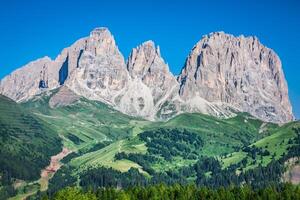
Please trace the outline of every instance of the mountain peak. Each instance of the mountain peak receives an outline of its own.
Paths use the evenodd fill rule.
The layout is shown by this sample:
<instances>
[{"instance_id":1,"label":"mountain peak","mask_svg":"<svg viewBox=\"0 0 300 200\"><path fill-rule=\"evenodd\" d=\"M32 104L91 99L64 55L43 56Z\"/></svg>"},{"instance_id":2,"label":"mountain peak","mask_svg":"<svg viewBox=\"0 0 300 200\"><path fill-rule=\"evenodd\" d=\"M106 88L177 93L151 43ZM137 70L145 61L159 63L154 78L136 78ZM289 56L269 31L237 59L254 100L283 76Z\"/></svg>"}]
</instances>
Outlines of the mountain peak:
<instances>
[{"instance_id":1,"label":"mountain peak","mask_svg":"<svg viewBox=\"0 0 300 200\"><path fill-rule=\"evenodd\" d=\"M155 52L158 56L162 56L160 54L160 50L159 46L156 46L154 42L155 41L149 40L148 40L144 42L135 49L142 50L146 53L151 54L151 52Z\"/></svg>"},{"instance_id":2,"label":"mountain peak","mask_svg":"<svg viewBox=\"0 0 300 200\"><path fill-rule=\"evenodd\" d=\"M242 40L244 39L254 41L259 41L258 37L254 35L246 36L242 34L237 36L233 35L234 34L227 33L223 31L215 31L217 32L212 32L208 34L202 36L201 40L198 43L202 41L208 41L217 39L232 40Z\"/></svg>"},{"instance_id":3,"label":"mountain peak","mask_svg":"<svg viewBox=\"0 0 300 200\"><path fill-rule=\"evenodd\" d=\"M142 46L150 46L155 47L155 44L153 40L146 40L148 41L144 41L141 45Z\"/></svg>"},{"instance_id":4,"label":"mountain peak","mask_svg":"<svg viewBox=\"0 0 300 200\"><path fill-rule=\"evenodd\" d=\"M153 66L158 66L164 68L166 64L165 64L163 59L161 58L160 51L159 47L155 45L155 43L151 40L149 40L144 42L140 45L135 48L133 48L130 55L128 60L127 65L128 70L133 77L137 76L140 77L144 76L148 70L149 71Z\"/></svg>"},{"instance_id":5,"label":"mountain peak","mask_svg":"<svg viewBox=\"0 0 300 200\"><path fill-rule=\"evenodd\" d=\"M89 48L110 48L114 49L116 46L114 38L108 28L104 27L99 27L94 29L93 29L90 34L90 36L88 40L88 44Z\"/></svg>"},{"instance_id":6,"label":"mountain peak","mask_svg":"<svg viewBox=\"0 0 300 200\"><path fill-rule=\"evenodd\" d=\"M111 37L112 35L108 28L104 27L98 27L94 29L93 29L90 34L90 37L94 37L107 36Z\"/></svg>"},{"instance_id":7,"label":"mountain peak","mask_svg":"<svg viewBox=\"0 0 300 200\"><path fill-rule=\"evenodd\" d=\"M190 99L199 96L212 103L221 102L239 110L247 112L254 116L267 121L278 122L284 122L291 121L293 117L291 105L288 98L288 90L286 82L279 57L270 49L261 44L257 37L252 36L248 37L240 36L236 37L232 35L221 32L216 32L204 36L194 47L191 51L187 59L181 74L178 79L181 85L180 94L183 99Z\"/></svg>"},{"instance_id":8,"label":"mountain peak","mask_svg":"<svg viewBox=\"0 0 300 200\"><path fill-rule=\"evenodd\" d=\"M148 50L155 51L156 55L160 57L161 57L160 51L160 47L158 45L156 46L154 42L155 41L149 40L144 42L139 46L139 48L143 48Z\"/></svg>"}]
</instances>

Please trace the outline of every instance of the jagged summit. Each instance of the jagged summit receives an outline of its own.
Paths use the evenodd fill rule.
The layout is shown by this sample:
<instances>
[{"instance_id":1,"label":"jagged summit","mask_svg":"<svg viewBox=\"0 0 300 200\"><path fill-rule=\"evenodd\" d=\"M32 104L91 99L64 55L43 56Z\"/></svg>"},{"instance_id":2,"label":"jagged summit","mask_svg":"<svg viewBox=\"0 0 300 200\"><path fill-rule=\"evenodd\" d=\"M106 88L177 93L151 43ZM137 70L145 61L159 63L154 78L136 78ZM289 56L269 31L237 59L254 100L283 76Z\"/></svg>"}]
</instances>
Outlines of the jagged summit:
<instances>
[{"instance_id":1,"label":"jagged summit","mask_svg":"<svg viewBox=\"0 0 300 200\"><path fill-rule=\"evenodd\" d=\"M150 51L155 51L155 52L158 56L162 56L160 54L160 48L159 46L155 44L155 42L151 40L148 40L144 42L135 49L140 49L142 48L149 52Z\"/></svg>"},{"instance_id":2,"label":"jagged summit","mask_svg":"<svg viewBox=\"0 0 300 200\"><path fill-rule=\"evenodd\" d=\"M164 102L168 99L176 92L178 84L175 78L169 70L168 65L164 61L160 54L159 46L158 48L153 41L147 41L132 50L127 62L127 68L129 73L132 78L134 83L145 86L147 95L146 97L137 97L144 102L148 102L149 107L144 107L151 112L150 118L155 118L157 112L162 106Z\"/></svg>"},{"instance_id":3,"label":"jagged summit","mask_svg":"<svg viewBox=\"0 0 300 200\"><path fill-rule=\"evenodd\" d=\"M104 27L99 27L94 29L90 32L90 36L88 40L95 42L99 43L98 44L107 42L108 41L114 43L115 43L114 37L113 36L109 30L108 28Z\"/></svg>"},{"instance_id":4,"label":"jagged summit","mask_svg":"<svg viewBox=\"0 0 300 200\"><path fill-rule=\"evenodd\" d=\"M89 40L96 41L99 43L101 42L105 42L105 40L109 40L115 42L114 39L113 35L111 33L108 28L104 27L100 27L93 29L90 33L90 35Z\"/></svg>"},{"instance_id":5,"label":"jagged summit","mask_svg":"<svg viewBox=\"0 0 300 200\"><path fill-rule=\"evenodd\" d=\"M151 69L159 67L163 70L164 70L168 71L168 67L165 63L163 59L160 54L160 50L158 46L156 46L154 42L150 40L143 43L137 47L132 49L129 58L127 62L127 68L132 77L143 77L147 72L151 71Z\"/></svg>"},{"instance_id":6,"label":"jagged summit","mask_svg":"<svg viewBox=\"0 0 300 200\"><path fill-rule=\"evenodd\" d=\"M93 29L90 34L92 36L98 35L99 36L105 34L111 35L111 33L107 27L97 27Z\"/></svg>"},{"instance_id":7,"label":"jagged summit","mask_svg":"<svg viewBox=\"0 0 300 200\"><path fill-rule=\"evenodd\" d=\"M140 46L139 44L139 48L141 46L153 46L151 47L155 48L155 44L153 40L146 40L148 41L144 41Z\"/></svg>"},{"instance_id":8,"label":"jagged summit","mask_svg":"<svg viewBox=\"0 0 300 200\"><path fill-rule=\"evenodd\" d=\"M129 115L138 116L153 120L158 119L166 119L183 112L198 112L223 117L232 116L233 111L247 112L254 116L266 121L279 122L287 122L293 120L292 108L288 96L288 91L280 60L276 53L259 42L258 38L253 36L247 37L241 35L237 37L223 32L214 32L206 35L192 48L180 73L177 78L170 72L169 67L161 56L159 47L151 39L132 49L126 63L110 31L104 26L91 31L90 36L80 39L64 50L53 60L47 57L31 62L2 79L0 83L0 93L17 101L26 101L39 93L61 87L70 92L62 92L64 99L70 94L104 102ZM59 102L59 105L65 105L69 102ZM54 98L52 102L58 102Z\"/></svg>"},{"instance_id":9,"label":"jagged summit","mask_svg":"<svg viewBox=\"0 0 300 200\"><path fill-rule=\"evenodd\" d=\"M199 40L199 42L204 38L212 38L219 37L234 38L246 38L251 39L258 40L257 36L254 35L246 36L244 34L236 35L224 32L225 31L216 31L209 33L202 36L201 40Z\"/></svg>"}]
</instances>

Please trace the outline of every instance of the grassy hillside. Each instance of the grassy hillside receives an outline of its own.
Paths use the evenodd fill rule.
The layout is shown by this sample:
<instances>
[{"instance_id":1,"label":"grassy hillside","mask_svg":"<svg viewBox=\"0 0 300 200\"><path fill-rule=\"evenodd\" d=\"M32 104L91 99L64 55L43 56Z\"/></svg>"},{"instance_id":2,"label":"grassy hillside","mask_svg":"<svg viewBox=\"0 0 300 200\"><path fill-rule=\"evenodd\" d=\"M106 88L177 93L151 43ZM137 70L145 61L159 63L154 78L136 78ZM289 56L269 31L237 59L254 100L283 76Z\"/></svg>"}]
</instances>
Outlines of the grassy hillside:
<instances>
[{"instance_id":1,"label":"grassy hillside","mask_svg":"<svg viewBox=\"0 0 300 200\"><path fill-rule=\"evenodd\" d=\"M125 115L100 102L92 101L82 98L74 104L67 106L52 109L49 106L49 100L52 94L38 96L30 101L22 105L30 110L45 123L51 124L52 129L56 131L62 139L64 146L73 151L65 160L68 160L70 165L76 167L76 173L77 173L91 166L95 167L100 165L114 168L121 171L127 171L132 167L140 169L142 168L136 163L126 160L114 162L114 157L116 153L124 151L131 153L135 152L140 153L146 152L146 146L134 136L138 135L141 132L143 127L151 123L151 122ZM104 142L107 144L102 148L93 148L96 146Z\"/></svg>"},{"instance_id":2,"label":"grassy hillside","mask_svg":"<svg viewBox=\"0 0 300 200\"><path fill-rule=\"evenodd\" d=\"M0 96L0 198L6 195L7 191L13 194L13 188L9 189L9 185L16 179L28 180L35 180L39 178L41 169L48 165L51 156L58 153L61 149L61 140L49 124L43 122L36 116L25 110L22 106L3 96Z\"/></svg>"},{"instance_id":3,"label":"grassy hillside","mask_svg":"<svg viewBox=\"0 0 300 200\"><path fill-rule=\"evenodd\" d=\"M236 149L251 143L263 137L265 133L259 133L260 128L263 122L259 120L253 120L252 117L244 114L240 114L234 118L228 119L219 119L214 117L196 113L188 114L190 113L186 113L175 117L162 125L162 127L183 128L199 134L205 142L205 144L201 154L208 156L218 156L223 154L227 154L235 151Z\"/></svg>"},{"instance_id":4,"label":"grassy hillside","mask_svg":"<svg viewBox=\"0 0 300 200\"><path fill-rule=\"evenodd\" d=\"M73 167L77 168L81 171L89 167L104 166L123 171L132 167L141 169L140 165L137 163L120 160L115 160L115 155L122 152L129 154L143 154L147 153L147 143L145 140L141 139L139 134L145 131L161 130L161 133L157 135L152 139L161 140L159 135L163 136L169 130L183 130L187 130L188 132L187 136L194 134L200 138L203 142L201 149L196 149L190 145L191 149L194 153L194 157L184 158L180 155L174 155L171 159L167 160L161 157L161 155L151 155L157 158L155 162L150 163L151 167L157 171L164 171L173 169L177 169L181 167L196 163L199 156L217 157L231 153L236 151L244 146L250 145L251 143L263 137L265 133L259 133L259 129L263 122L254 119L254 124L249 117L240 116L236 119L243 120L241 125L236 125L237 120L233 119L227 120L222 120L212 117L200 114L182 114L166 122L150 122L138 120L137 119L129 121L124 125L122 130L128 130L125 139L120 139L110 140L113 142L108 146L99 150L85 154L82 154L71 160L69 164ZM176 136L172 138L163 138L171 144L178 143ZM119 123L112 120L109 123ZM104 125L97 131L102 131ZM185 146L189 146L189 143L184 143ZM87 120L86 116L84 119Z\"/></svg>"},{"instance_id":5,"label":"grassy hillside","mask_svg":"<svg viewBox=\"0 0 300 200\"><path fill-rule=\"evenodd\" d=\"M64 145L74 151L67 160L66 165L71 167L73 170L72 174L78 175L87 169L101 167L109 167L123 172L128 171L131 167L137 169L144 174L148 174L141 164L132 159L126 158L115 159L119 153L143 155L150 155L156 160L148 163L150 168L157 172L162 172L170 170L178 170L183 167L187 167L197 162L202 157L213 157L219 160L224 168L237 163L248 157L247 153L243 151L243 147L253 146L257 143L262 145L262 141L271 140L280 129L287 139L293 138L294 134L290 131L290 134L285 134L285 129L274 124L260 121L245 113L240 113L235 117L228 119L219 119L214 117L196 113L187 113L177 116L166 122L151 122L127 116L117 111L102 103L83 99L72 105L53 109L48 106L49 97L42 96L26 104L26 107L34 110L35 114L44 121L50 123L63 139ZM181 145L182 151L190 151L191 155L182 157L178 148L169 159L164 158L161 154L156 151L149 152L149 146L154 146L162 151L171 151L171 149L165 149L156 145L155 143L164 140L164 145L173 144ZM176 135L176 130L187 130L187 137L194 135L200 138L203 143L201 148L196 148L191 144L184 142L180 144ZM150 142L141 137L141 133L154 131L160 131ZM276 148L276 151L282 151L277 154L276 158L280 158L286 147L287 140L280 144L282 148ZM106 140L109 144L102 148L91 150L96 145ZM267 165L272 159L272 155L262 157L262 164ZM257 166L259 162L254 165L253 160L249 158L246 170ZM274 140L267 148L273 148ZM167 137L163 136L168 133L172 133ZM176 137L171 137L173 133Z\"/></svg>"},{"instance_id":6,"label":"grassy hillside","mask_svg":"<svg viewBox=\"0 0 300 200\"><path fill-rule=\"evenodd\" d=\"M288 153L288 149L294 145L290 142L297 137L297 133L293 130L300 127L300 122L292 122L276 128L275 129L273 125L268 131L269 131L268 135L257 141L249 145L247 149L241 150L229 155L222 159L225 168L240 161L243 159L247 159L247 166L244 170L252 169L260 165L265 166L270 163L273 159L278 160L283 156ZM257 153L254 155L250 155L248 151L252 149L260 149L261 152L267 152L264 154L260 155Z\"/></svg>"},{"instance_id":7,"label":"grassy hillside","mask_svg":"<svg viewBox=\"0 0 300 200\"><path fill-rule=\"evenodd\" d=\"M196 183L200 185L219 186L233 184L240 184L244 181L253 184L248 177L256 177L258 187L264 184L279 181L280 176L284 169L284 162L289 156L298 155L296 147L300 145L297 140L298 136L297 130L300 126L299 121L280 126L270 123L266 123L253 117L246 113L239 113L235 117L227 119L221 119L197 113L184 113L164 122L153 122L125 115L100 102L92 101L82 98L72 105L56 108L50 108L48 103L52 94L43 94L22 105L13 105L20 110L15 113L33 113L29 115L38 122L30 119L30 123L39 123L43 128L48 127L46 136L53 136L54 131L62 140L63 146L74 152L63 159L64 166L54 176L50 181L50 193L66 185L79 185L92 184L104 186L116 186L123 185L128 186L136 184L147 184L163 182L168 184L175 183ZM268 176L267 180L260 179L261 175ZM19 120L12 120L17 124L13 127L18 127ZM112 183L106 182L108 180L116 180Z\"/></svg>"},{"instance_id":8,"label":"grassy hillside","mask_svg":"<svg viewBox=\"0 0 300 200\"><path fill-rule=\"evenodd\" d=\"M58 136L49 125L40 120L34 115L26 111L22 107L6 97L0 96L0 167L1 171L5 171L10 174L11 177L28 180L33 180L39 177L40 169L48 164L50 156L57 153L61 150L61 144Z\"/></svg>"},{"instance_id":9,"label":"grassy hillside","mask_svg":"<svg viewBox=\"0 0 300 200\"><path fill-rule=\"evenodd\" d=\"M69 179L65 184L79 183L82 181L89 184L91 180L86 180L86 177L94 177L93 173L101 174L103 170L98 171L93 169L102 169L102 167L113 170L110 176L120 176L114 170L125 173L124 176L130 176L129 169L134 168L146 177L148 182L157 183L161 181L166 182L196 182L200 184L213 184L208 181L214 181L214 174L222 176L227 171L232 176L236 176L242 170L247 177L249 173L257 174L252 169L263 167L273 167L272 161L281 159L284 152L288 151L288 142L296 137L297 134L293 131L293 127L298 126L298 122L280 127L275 124L262 122L245 113L240 113L236 117L228 119L221 119L201 114L192 113L190 114L182 114L166 122L150 122L137 119L131 119L127 125L130 133L123 138L114 138L109 145L97 150L86 153L80 153L71 157L66 163L63 174L57 174L51 184L53 188L57 181L61 181L60 175L69 174L74 177L73 181ZM254 157L247 152L244 148L256 146L262 152L268 151L267 155L259 155L259 153ZM271 181L279 177L275 176L270 178ZM205 177L205 179L198 180L200 177ZM129 184L126 181L122 184ZM277 152L275 158L273 154ZM262 172L266 169L261 168ZM206 167L212 165L212 167Z\"/></svg>"},{"instance_id":10,"label":"grassy hillside","mask_svg":"<svg viewBox=\"0 0 300 200\"><path fill-rule=\"evenodd\" d=\"M89 101L83 98L73 105L51 109L48 104L50 96L43 96L37 97L31 101L24 104L25 107L30 110L43 121L49 123L52 127L63 139L64 146L75 151L82 148L89 148L98 143L104 141L113 141L124 138L130 135L134 126L129 124L134 118L125 115L110 108L106 105L100 102L93 101Z\"/></svg>"}]
</instances>

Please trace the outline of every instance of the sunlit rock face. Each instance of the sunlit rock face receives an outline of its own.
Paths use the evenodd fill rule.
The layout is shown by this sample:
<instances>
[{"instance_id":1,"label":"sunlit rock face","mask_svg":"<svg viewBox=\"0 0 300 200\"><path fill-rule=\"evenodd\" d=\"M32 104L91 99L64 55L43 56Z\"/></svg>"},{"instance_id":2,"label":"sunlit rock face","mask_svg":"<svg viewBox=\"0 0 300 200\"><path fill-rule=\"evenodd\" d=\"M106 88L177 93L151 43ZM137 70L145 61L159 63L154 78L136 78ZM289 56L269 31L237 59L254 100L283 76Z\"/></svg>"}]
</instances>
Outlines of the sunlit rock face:
<instances>
[{"instance_id":1,"label":"sunlit rock face","mask_svg":"<svg viewBox=\"0 0 300 200\"><path fill-rule=\"evenodd\" d=\"M129 72L131 78L133 83L140 85L144 85L143 87L148 88L141 91L145 93L139 92L141 96L136 96L138 105L134 107L141 110L145 109L148 110L150 116L154 119L157 112L162 106L165 101L169 99L175 94L177 94L179 87L179 85L175 78L169 70L169 68L161 56L159 46L156 47L153 41L147 41L137 47L133 49L131 53L127 62L127 68ZM140 106L144 101L145 107Z\"/></svg>"},{"instance_id":2,"label":"sunlit rock face","mask_svg":"<svg viewBox=\"0 0 300 200\"><path fill-rule=\"evenodd\" d=\"M114 100L119 94L123 93L128 84L128 78L129 78L124 59L122 55L119 51L114 39L108 29L104 28L98 28L93 30L88 38L87 38L84 49L80 56L78 63L78 67L72 71L69 78L66 82L67 86L76 93L90 99L103 101L108 103L114 105Z\"/></svg>"},{"instance_id":3,"label":"sunlit rock face","mask_svg":"<svg viewBox=\"0 0 300 200\"><path fill-rule=\"evenodd\" d=\"M236 37L222 32L218 32L205 36L194 46L189 55L178 79L181 85L179 92L182 99L186 100L201 97L210 102L224 103L241 111L250 113L254 116L268 121L279 122L286 122L293 119L292 110L288 95L288 90L286 81L284 77L280 60L273 50L267 48L260 43L256 37L243 37L245 36Z\"/></svg>"},{"instance_id":4,"label":"sunlit rock face","mask_svg":"<svg viewBox=\"0 0 300 200\"><path fill-rule=\"evenodd\" d=\"M53 87L56 85L56 81L54 77L48 71L49 66L52 61L49 57L45 57L32 62L31 62L15 71L1 80L0 87L0 93L16 101L23 101L28 99L44 90L48 89L49 87Z\"/></svg>"},{"instance_id":5,"label":"sunlit rock face","mask_svg":"<svg viewBox=\"0 0 300 200\"><path fill-rule=\"evenodd\" d=\"M107 28L96 28L88 36L77 41L69 47L64 49L54 60L46 57L33 61L2 79L0 83L0 93L16 101L25 101L42 92L60 88L58 93L49 101L50 107L64 106L75 102L81 96L93 100L101 101L124 113L152 120L168 119L182 112L198 112L221 117L228 117L233 116L235 112L247 112L265 121L278 122L287 122L293 120L292 110L288 96L288 90L279 58L272 50L264 46L254 37L234 36L220 32L210 34L203 37L193 48L188 56L180 74L177 78L173 76L161 55L159 47L151 41L147 41L132 50L126 63L118 48L113 36Z\"/></svg>"},{"instance_id":6,"label":"sunlit rock face","mask_svg":"<svg viewBox=\"0 0 300 200\"><path fill-rule=\"evenodd\" d=\"M0 93L11 98L12 99L19 102L22 101L26 101L36 95L40 93L45 91L54 89L63 85L65 81L69 78L70 73L76 68L81 52L85 47L86 39L84 38L77 41L71 46L65 49L57 56L55 60L51 60L48 56L31 62L24 66L16 70L7 76L2 79L0 85Z\"/></svg>"}]
</instances>

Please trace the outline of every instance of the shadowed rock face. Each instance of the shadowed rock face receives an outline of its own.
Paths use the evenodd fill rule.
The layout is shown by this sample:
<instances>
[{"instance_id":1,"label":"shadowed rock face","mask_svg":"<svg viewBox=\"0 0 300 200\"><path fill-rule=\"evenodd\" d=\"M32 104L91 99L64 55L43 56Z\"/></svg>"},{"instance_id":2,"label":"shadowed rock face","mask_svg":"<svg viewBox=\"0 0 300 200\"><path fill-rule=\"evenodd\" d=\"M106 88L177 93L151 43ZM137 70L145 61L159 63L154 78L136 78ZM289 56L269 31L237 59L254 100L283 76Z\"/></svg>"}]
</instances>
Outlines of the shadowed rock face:
<instances>
[{"instance_id":1,"label":"shadowed rock face","mask_svg":"<svg viewBox=\"0 0 300 200\"><path fill-rule=\"evenodd\" d=\"M62 66L59 71L59 84L62 85L63 85L68 76L68 62L69 58L68 57L69 57L68 55L66 59L65 61L62 65Z\"/></svg>"},{"instance_id":2,"label":"shadowed rock face","mask_svg":"<svg viewBox=\"0 0 300 200\"><path fill-rule=\"evenodd\" d=\"M212 115L226 117L231 116L233 110L247 112L266 121L279 122L285 122L293 120L292 111L288 96L287 85L282 71L280 59L272 50L265 47L254 37L246 37L242 36L236 37L220 32L205 36L193 47L177 80L169 70L168 66L160 55L160 50L152 41L148 41L133 49L126 63L115 42L114 38L107 28L96 28L91 32L89 37L83 38L63 50L54 61L47 57L34 61L15 71L0 81L0 93L17 101L25 101L42 92L62 87L52 99L50 103L52 107L68 105L77 100L81 95L89 99L102 101L127 114L152 119L166 119L182 112L200 112Z\"/></svg>"}]
</instances>

